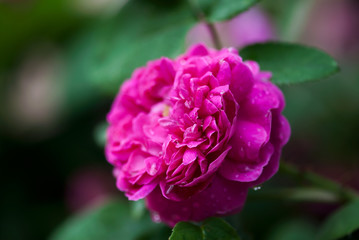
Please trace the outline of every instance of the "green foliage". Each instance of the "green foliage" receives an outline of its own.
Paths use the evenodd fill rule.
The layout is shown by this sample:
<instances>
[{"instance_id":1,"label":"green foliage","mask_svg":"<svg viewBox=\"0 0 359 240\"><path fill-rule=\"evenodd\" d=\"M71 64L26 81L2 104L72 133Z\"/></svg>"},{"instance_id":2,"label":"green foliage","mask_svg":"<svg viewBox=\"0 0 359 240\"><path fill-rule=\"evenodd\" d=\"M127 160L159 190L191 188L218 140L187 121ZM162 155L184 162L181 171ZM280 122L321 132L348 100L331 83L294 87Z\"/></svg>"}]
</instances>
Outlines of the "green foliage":
<instances>
[{"instance_id":1,"label":"green foliage","mask_svg":"<svg viewBox=\"0 0 359 240\"><path fill-rule=\"evenodd\" d=\"M27 47L31 46L31 43L58 38L63 34L68 32L80 25L84 18L76 15L74 11L69 9L69 4L72 1L64 0L37 0L28 4L24 2L18 3L11 1L0 1L0 68L0 72L5 70L11 63L15 63L17 56L23 54Z\"/></svg>"},{"instance_id":2,"label":"green foliage","mask_svg":"<svg viewBox=\"0 0 359 240\"><path fill-rule=\"evenodd\" d=\"M186 1L172 1L154 0L150 1L140 0L132 0L127 3L119 12L115 17L98 22L78 36L75 40L72 45L67 63L68 63L70 82L81 80L85 86L91 85L112 95L116 93L122 81L130 77L135 68L145 65L148 61L159 58L162 56L173 58L184 52L185 48L185 37L188 31L199 19L195 17L193 6ZM257 2L257 0L248 0L242 1L226 0L224 1L199 1L198 5L201 11L203 11L207 20L212 21L226 20L244 11Z\"/></svg>"},{"instance_id":3,"label":"green foliage","mask_svg":"<svg viewBox=\"0 0 359 240\"><path fill-rule=\"evenodd\" d=\"M240 239L235 230L226 222L222 219L218 218L208 218L200 225L196 225L192 223L186 222L179 222L173 229L173 231L169 239L170 240L218 240L222 239L233 240L238 240Z\"/></svg>"},{"instance_id":4,"label":"green foliage","mask_svg":"<svg viewBox=\"0 0 359 240\"><path fill-rule=\"evenodd\" d=\"M145 65L147 61L165 56L170 58L181 54L185 48L185 38L186 34L196 21L186 3L158 1L157 5L153 1L137 0L132 0L127 3L114 18L108 19L94 26L81 34L76 42L76 47L73 48L76 53L76 58L69 58L69 66L74 65L82 65L81 72L77 72L77 76L81 75L85 80L90 82L99 88L111 94L116 93L122 81L130 77L135 68Z\"/></svg>"},{"instance_id":5,"label":"green foliage","mask_svg":"<svg viewBox=\"0 0 359 240\"><path fill-rule=\"evenodd\" d=\"M202 232L200 227L192 223L186 222L180 222L176 224L176 225L173 229L173 231L169 239L170 240L194 240L203 239Z\"/></svg>"},{"instance_id":6,"label":"green foliage","mask_svg":"<svg viewBox=\"0 0 359 240\"><path fill-rule=\"evenodd\" d=\"M113 240L117 239L126 240L132 240L139 239L143 240L148 239L154 239L150 236L157 234L162 234L160 238L165 238L169 234L163 225L153 223L148 215L142 216L136 213L131 215L131 209L127 201L114 201L97 208L89 211L79 216L77 216L67 221L64 225L60 227L50 239L55 240Z\"/></svg>"},{"instance_id":7,"label":"green foliage","mask_svg":"<svg viewBox=\"0 0 359 240\"><path fill-rule=\"evenodd\" d=\"M274 227L273 231L269 234L268 239L269 240L295 240L314 239L315 233L315 227L308 220L296 219L291 219L281 223Z\"/></svg>"},{"instance_id":8,"label":"green foliage","mask_svg":"<svg viewBox=\"0 0 359 240\"><path fill-rule=\"evenodd\" d=\"M260 0L239 0L241 1L235 0L198 0L198 4L201 10L204 14L206 18L209 22L214 22L228 20L234 17L240 13L243 12L252 6L256 4Z\"/></svg>"},{"instance_id":9,"label":"green foliage","mask_svg":"<svg viewBox=\"0 0 359 240\"><path fill-rule=\"evenodd\" d=\"M345 236L350 234L355 231L359 229L359 201L355 201L348 204L343 207L337 211L326 220L318 233L317 240L331 240L338 239Z\"/></svg>"},{"instance_id":10,"label":"green foliage","mask_svg":"<svg viewBox=\"0 0 359 240\"><path fill-rule=\"evenodd\" d=\"M315 80L327 77L335 73L339 70L338 66L334 59L325 53L317 49L290 43L270 42L268 43L255 44L245 48L240 51L240 55L246 60L253 60L258 62L262 70L271 71L273 74L272 81L277 84L291 84Z\"/></svg>"}]
</instances>

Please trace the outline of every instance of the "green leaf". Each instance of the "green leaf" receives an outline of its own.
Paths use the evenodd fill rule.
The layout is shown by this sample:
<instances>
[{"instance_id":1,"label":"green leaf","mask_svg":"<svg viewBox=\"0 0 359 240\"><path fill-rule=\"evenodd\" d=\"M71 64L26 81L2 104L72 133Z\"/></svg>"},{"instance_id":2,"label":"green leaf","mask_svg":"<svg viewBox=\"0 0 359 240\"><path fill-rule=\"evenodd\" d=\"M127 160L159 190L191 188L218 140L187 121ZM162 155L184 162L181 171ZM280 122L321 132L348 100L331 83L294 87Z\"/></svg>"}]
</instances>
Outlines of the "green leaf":
<instances>
[{"instance_id":1,"label":"green leaf","mask_svg":"<svg viewBox=\"0 0 359 240\"><path fill-rule=\"evenodd\" d=\"M207 21L212 22L222 21L230 19L234 17L240 13L245 11L258 2L260 1L258 0L203 0L199 0L198 5L205 16Z\"/></svg>"},{"instance_id":2,"label":"green leaf","mask_svg":"<svg viewBox=\"0 0 359 240\"><path fill-rule=\"evenodd\" d=\"M317 49L305 46L290 43L270 42L266 43L256 44L246 47L240 51L240 55L246 60L253 60L259 63L261 70L270 71L273 73L272 82L279 84L288 84L304 82L324 78L338 72L339 68L335 60L325 53Z\"/></svg>"},{"instance_id":3,"label":"green leaf","mask_svg":"<svg viewBox=\"0 0 359 240\"><path fill-rule=\"evenodd\" d=\"M78 62L82 63L81 72L76 74L89 81L94 85L108 93L115 94L123 80L128 79L135 68L145 65L147 61L165 56L171 58L183 53L185 49L185 37L188 31L197 21L190 10L186 1L142 0L131 0L121 9L117 16L99 23L80 35L77 41L74 49L78 55L75 63L69 61L69 66L74 65Z\"/></svg>"},{"instance_id":4,"label":"green leaf","mask_svg":"<svg viewBox=\"0 0 359 240\"><path fill-rule=\"evenodd\" d=\"M359 229L359 201L355 201L346 205L337 211L328 218L324 223L320 229L316 239L319 240L331 240L340 238L350 234L355 231Z\"/></svg>"},{"instance_id":5,"label":"green leaf","mask_svg":"<svg viewBox=\"0 0 359 240\"><path fill-rule=\"evenodd\" d=\"M294 240L313 239L315 235L315 226L311 224L309 220L305 219L290 219L275 226L268 236L267 240Z\"/></svg>"},{"instance_id":6,"label":"green leaf","mask_svg":"<svg viewBox=\"0 0 359 240\"><path fill-rule=\"evenodd\" d=\"M222 219L218 218L210 218L206 220L200 225L196 225L192 223L186 222L180 222L176 224L170 237L169 240L218 240L222 239L231 240L238 240L240 239L235 230L226 222Z\"/></svg>"},{"instance_id":7,"label":"green leaf","mask_svg":"<svg viewBox=\"0 0 359 240\"><path fill-rule=\"evenodd\" d=\"M64 225L59 228L50 239L55 240L115 240L119 239L124 240L147 239L157 232L166 232L164 225L153 223L148 215L140 218L131 214L131 208L128 202L122 201L113 201L95 209L93 209L78 216L72 218L65 222ZM150 236L145 238L146 235Z\"/></svg>"},{"instance_id":8,"label":"green leaf","mask_svg":"<svg viewBox=\"0 0 359 240\"><path fill-rule=\"evenodd\" d=\"M201 228L198 226L188 222L180 222L176 224L176 225L173 229L173 231L169 239L170 240L196 240L203 239Z\"/></svg>"},{"instance_id":9,"label":"green leaf","mask_svg":"<svg viewBox=\"0 0 359 240\"><path fill-rule=\"evenodd\" d=\"M223 219L219 218L209 218L203 222L202 226L201 226L204 237L203 239L208 240L216 240L223 239L234 240L238 240L240 239L235 230L226 222Z\"/></svg>"}]
</instances>

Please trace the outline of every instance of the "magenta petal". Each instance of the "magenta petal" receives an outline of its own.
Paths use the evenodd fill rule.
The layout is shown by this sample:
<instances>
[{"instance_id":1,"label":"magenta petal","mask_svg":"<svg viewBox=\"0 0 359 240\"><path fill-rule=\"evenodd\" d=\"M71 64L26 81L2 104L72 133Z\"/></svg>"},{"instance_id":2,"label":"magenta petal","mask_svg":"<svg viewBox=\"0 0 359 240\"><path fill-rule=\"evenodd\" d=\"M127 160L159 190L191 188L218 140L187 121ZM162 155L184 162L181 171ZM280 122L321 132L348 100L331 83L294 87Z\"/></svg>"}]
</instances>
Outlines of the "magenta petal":
<instances>
[{"instance_id":1,"label":"magenta petal","mask_svg":"<svg viewBox=\"0 0 359 240\"><path fill-rule=\"evenodd\" d=\"M186 165L190 164L196 160L198 155L198 153L196 149L187 149L184 154L183 157L183 164Z\"/></svg>"},{"instance_id":2,"label":"magenta petal","mask_svg":"<svg viewBox=\"0 0 359 240\"><path fill-rule=\"evenodd\" d=\"M142 199L144 198L154 190L158 183L156 182L152 182L152 183L144 185L142 187L132 194L130 193L132 192L127 192L126 195L127 196L129 200L138 201L136 200Z\"/></svg>"},{"instance_id":3,"label":"magenta petal","mask_svg":"<svg viewBox=\"0 0 359 240\"><path fill-rule=\"evenodd\" d=\"M220 170L221 175L225 177L226 179L235 181L240 182L251 182L257 180L262 173L263 169L263 167L259 167L255 166L256 167L251 167L250 164L241 163L237 163L233 161L226 161L223 165Z\"/></svg>"},{"instance_id":4,"label":"magenta petal","mask_svg":"<svg viewBox=\"0 0 359 240\"><path fill-rule=\"evenodd\" d=\"M212 181L212 184L203 191L186 200L180 202L169 200L163 197L160 189L156 188L153 192L146 197L146 203L152 214L155 219L162 221L172 227L179 221L201 221L212 216L222 216L235 213L241 210L244 204L246 197L248 188L243 184L227 180L217 175Z\"/></svg>"},{"instance_id":5,"label":"magenta petal","mask_svg":"<svg viewBox=\"0 0 359 240\"><path fill-rule=\"evenodd\" d=\"M241 64L236 65L232 71L232 76L233 80L230 85L230 89L238 103L239 102L244 98L245 98L247 93L249 92L253 85L253 74L245 64L241 63Z\"/></svg>"},{"instance_id":6,"label":"magenta petal","mask_svg":"<svg viewBox=\"0 0 359 240\"><path fill-rule=\"evenodd\" d=\"M232 138L231 145L236 147L234 147L231 153L232 158L237 159L257 159L259 155L260 150L265 143L269 140L269 135L265 129L260 125L255 123L244 121L238 121L234 129L234 135Z\"/></svg>"},{"instance_id":7,"label":"magenta petal","mask_svg":"<svg viewBox=\"0 0 359 240\"><path fill-rule=\"evenodd\" d=\"M218 83L219 81L220 85L228 85L230 83L231 79L231 72L230 65L225 61L221 61L219 71L217 75Z\"/></svg>"},{"instance_id":8,"label":"magenta petal","mask_svg":"<svg viewBox=\"0 0 359 240\"><path fill-rule=\"evenodd\" d=\"M190 49L187 54L189 56L203 56L208 55L209 52L208 51L206 47L202 44L197 44L190 48Z\"/></svg>"}]
</instances>

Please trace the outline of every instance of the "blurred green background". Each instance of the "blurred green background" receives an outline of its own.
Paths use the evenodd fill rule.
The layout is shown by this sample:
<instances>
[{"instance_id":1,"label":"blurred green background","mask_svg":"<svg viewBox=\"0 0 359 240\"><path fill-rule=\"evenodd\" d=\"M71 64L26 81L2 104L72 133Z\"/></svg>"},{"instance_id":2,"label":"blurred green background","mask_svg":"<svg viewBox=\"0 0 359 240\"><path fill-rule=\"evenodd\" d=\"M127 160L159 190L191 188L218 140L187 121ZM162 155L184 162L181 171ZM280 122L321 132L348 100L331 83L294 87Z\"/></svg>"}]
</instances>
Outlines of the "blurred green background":
<instances>
[{"instance_id":1,"label":"blurred green background","mask_svg":"<svg viewBox=\"0 0 359 240\"><path fill-rule=\"evenodd\" d=\"M117 73L126 76L133 69L113 70L106 60L114 45L122 43L116 50L121 52L127 46L121 35L116 32L117 27L132 24L116 18L125 0L0 0L0 125L1 193L0 239L44 239L70 215L99 204L110 198L123 196L115 189L115 181L112 177L112 167L106 162L101 144L105 118L118 87L112 82ZM285 113L291 124L293 136L283 152L283 159L306 169L311 170L340 182L344 185L359 189L359 146L357 138L359 130L359 2L355 0L264 0L259 5L272 29L274 39L302 43L320 48L336 58L342 71L329 79L293 86L282 86L287 102ZM242 215L246 222L240 231L248 239L278 239L285 229L296 228L306 229L310 233L337 205L324 205L316 206L296 204L282 206L279 201L247 203ZM158 12L175 11L171 4L160 5L154 4L153 8L159 8ZM176 24L177 19L170 14L164 14L163 18ZM173 56L181 53L178 49L162 50ZM122 60L116 58L116 51L111 58L111 64ZM99 54L98 62L91 62L93 54ZM280 177L275 177L271 183L280 183ZM182 32L189 30L184 27L175 31ZM261 225L261 232L254 230ZM300 239L307 239L304 232ZM238 220L230 218L234 225ZM169 31L160 34L173 34ZM200 34L196 40L202 40ZM223 32L223 39L228 38ZM266 211L266 217L261 216Z\"/></svg>"}]
</instances>

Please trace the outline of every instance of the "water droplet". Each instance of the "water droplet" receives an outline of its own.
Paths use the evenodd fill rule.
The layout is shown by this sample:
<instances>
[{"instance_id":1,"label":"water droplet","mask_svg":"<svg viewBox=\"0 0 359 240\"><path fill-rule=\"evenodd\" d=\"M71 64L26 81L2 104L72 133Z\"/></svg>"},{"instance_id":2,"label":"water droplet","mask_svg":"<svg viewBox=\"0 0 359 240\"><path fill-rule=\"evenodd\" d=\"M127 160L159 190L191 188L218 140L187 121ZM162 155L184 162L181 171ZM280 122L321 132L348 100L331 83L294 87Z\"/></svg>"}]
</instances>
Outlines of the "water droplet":
<instances>
[{"instance_id":1,"label":"water droplet","mask_svg":"<svg viewBox=\"0 0 359 240\"><path fill-rule=\"evenodd\" d=\"M236 174L235 177L236 179L239 178L239 174Z\"/></svg>"},{"instance_id":2,"label":"water droplet","mask_svg":"<svg viewBox=\"0 0 359 240\"><path fill-rule=\"evenodd\" d=\"M161 220L160 216L157 212L153 212L152 215L152 220L157 223L161 222Z\"/></svg>"},{"instance_id":3,"label":"water droplet","mask_svg":"<svg viewBox=\"0 0 359 240\"><path fill-rule=\"evenodd\" d=\"M214 193L213 195L212 193L210 196L211 199L214 199L215 197Z\"/></svg>"},{"instance_id":4,"label":"water droplet","mask_svg":"<svg viewBox=\"0 0 359 240\"><path fill-rule=\"evenodd\" d=\"M223 188L223 191L225 192L229 191L225 188Z\"/></svg>"},{"instance_id":5,"label":"water droplet","mask_svg":"<svg viewBox=\"0 0 359 240\"><path fill-rule=\"evenodd\" d=\"M193 206L196 208L200 207L200 204L198 202L194 202L196 203L193 203Z\"/></svg>"},{"instance_id":6,"label":"water droplet","mask_svg":"<svg viewBox=\"0 0 359 240\"><path fill-rule=\"evenodd\" d=\"M229 197L228 195L227 200L230 201L231 199L230 195Z\"/></svg>"},{"instance_id":7,"label":"water droplet","mask_svg":"<svg viewBox=\"0 0 359 240\"><path fill-rule=\"evenodd\" d=\"M255 192L256 191L257 191L261 189L261 186L257 186L253 188Z\"/></svg>"}]
</instances>

